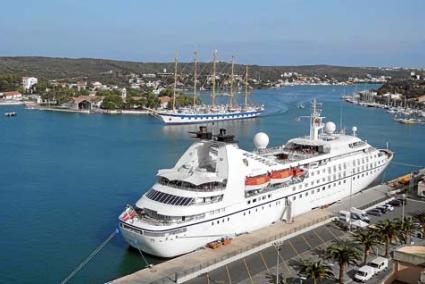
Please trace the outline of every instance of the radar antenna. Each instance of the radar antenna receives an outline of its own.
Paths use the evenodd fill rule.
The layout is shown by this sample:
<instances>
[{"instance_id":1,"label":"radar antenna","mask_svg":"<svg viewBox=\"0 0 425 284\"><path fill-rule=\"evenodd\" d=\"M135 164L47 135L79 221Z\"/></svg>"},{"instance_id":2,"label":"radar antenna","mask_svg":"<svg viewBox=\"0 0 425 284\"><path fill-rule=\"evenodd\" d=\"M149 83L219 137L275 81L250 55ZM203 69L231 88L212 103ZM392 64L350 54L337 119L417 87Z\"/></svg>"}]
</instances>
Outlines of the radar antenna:
<instances>
[{"instance_id":1,"label":"radar antenna","mask_svg":"<svg viewBox=\"0 0 425 284\"><path fill-rule=\"evenodd\" d=\"M323 129L324 125L322 121L325 117L321 116L321 108L320 110L321 104L316 102L316 98L313 98L312 105L312 112L310 116L300 116L300 118L309 118L310 120L310 139L313 140L318 140L319 136L319 130Z\"/></svg>"}]
</instances>

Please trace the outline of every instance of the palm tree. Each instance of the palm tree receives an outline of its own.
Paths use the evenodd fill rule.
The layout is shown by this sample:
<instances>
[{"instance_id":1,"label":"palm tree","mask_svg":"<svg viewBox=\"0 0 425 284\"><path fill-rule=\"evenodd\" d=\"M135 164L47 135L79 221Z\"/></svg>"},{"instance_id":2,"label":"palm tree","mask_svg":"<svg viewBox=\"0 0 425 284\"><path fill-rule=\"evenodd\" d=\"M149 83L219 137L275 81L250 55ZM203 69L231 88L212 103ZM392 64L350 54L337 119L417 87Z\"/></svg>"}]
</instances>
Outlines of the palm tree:
<instances>
[{"instance_id":1,"label":"palm tree","mask_svg":"<svg viewBox=\"0 0 425 284\"><path fill-rule=\"evenodd\" d=\"M385 247L385 257L388 257L388 252L390 243L394 240L397 235L398 230L397 227L396 223L390 220L385 220L376 224L377 233L383 237L384 237Z\"/></svg>"},{"instance_id":2,"label":"palm tree","mask_svg":"<svg viewBox=\"0 0 425 284\"><path fill-rule=\"evenodd\" d=\"M363 263L366 264L367 258L372 248L380 243L379 238L375 230L368 228L366 229L362 229L354 231L353 236L352 236L355 243L359 244L359 245L363 246Z\"/></svg>"},{"instance_id":3,"label":"palm tree","mask_svg":"<svg viewBox=\"0 0 425 284\"><path fill-rule=\"evenodd\" d=\"M339 266L339 283L344 283L344 275L345 269L348 264L355 264L357 260L361 260L361 254L355 247L352 242L342 241L338 241L331 245L327 248L327 252L330 258L338 262Z\"/></svg>"},{"instance_id":4,"label":"palm tree","mask_svg":"<svg viewBox=\"0 0 425 284\"><path fill-rule=\"evenodd\" d=\"M415 217L421 225L423 235L425 236L425 213L421 213L415 216Z\"/></svg>"},{"instance_id":5,"label":"palm tree","mask_svg":"<svg viewBox=\"0 0 425 284\"><path fill-rule=\"evenodd\" d=\"M300 268L299 273L308 279L312 279L314 284L318 283L319 282L320 283L322 279L326 279L324 278L330 279L334 277L331 266L325 263L324 262L323 264L321 260L316 261L310 260L301 260Z\"/></svg>"},{"instance_id":6,"label":"palm tree","mask_svg":"<svg viewBox=\"0 0 425 284\"><path fill-rule=\"evenodd\" d=\"M407 219L406 217L403 221L399 219L396 220L396 224L398 233L398 237L400 240L401 241L405 243L405 244L410 243L410 239L415 229L415 224L413 220L413 218L409 217Z\"/></svg>"}]
</instances>

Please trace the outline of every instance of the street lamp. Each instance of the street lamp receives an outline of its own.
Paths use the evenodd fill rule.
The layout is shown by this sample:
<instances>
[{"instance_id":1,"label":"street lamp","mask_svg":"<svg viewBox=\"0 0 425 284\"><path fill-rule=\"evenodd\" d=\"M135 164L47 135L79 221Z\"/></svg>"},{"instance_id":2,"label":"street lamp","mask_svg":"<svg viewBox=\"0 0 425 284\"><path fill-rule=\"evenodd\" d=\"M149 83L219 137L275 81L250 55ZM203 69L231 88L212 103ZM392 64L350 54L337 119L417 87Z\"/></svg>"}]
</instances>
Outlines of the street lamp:
<instances>
[{"instance_id":1,"label":"street lamp","mask_svg":"<svg viewBox=\"0 0 425 284\"><path fill-rule=\"evenodd\" d=\"M277 263L276 266L276 284L279 284L279 259L280 255L279 250L280 252L280 246L283 245L283 241L276 241L278 242L274 242L273 245L276 250Z\"/></svg>"}]
</instances>

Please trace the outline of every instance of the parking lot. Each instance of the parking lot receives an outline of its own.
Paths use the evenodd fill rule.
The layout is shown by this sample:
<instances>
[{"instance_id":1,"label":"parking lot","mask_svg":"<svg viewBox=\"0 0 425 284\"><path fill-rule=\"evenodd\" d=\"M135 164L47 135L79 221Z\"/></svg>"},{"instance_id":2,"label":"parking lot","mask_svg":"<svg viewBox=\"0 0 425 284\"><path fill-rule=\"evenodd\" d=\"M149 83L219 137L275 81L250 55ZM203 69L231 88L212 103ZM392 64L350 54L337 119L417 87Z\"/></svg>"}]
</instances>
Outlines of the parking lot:
<instances>
[{"instance_id":1,"label":"parking lot","mask_svg":"<svg viewBox=\"0 0 425 284\"><path fill-rule=\"evenodd\" d=\"M304 233L286 241L280 246L279 269L279 275L281 272L289 283L302 283L298 276L297 265L299 260L308 258L319 259L323 259L325 256L324 252L327 246L335 239L344 239L349 238L350 233L342 231L332 224L328 224ZM231 263L187 282L192 284L199 283L275 283L277 256L276 249L272 246L257 253L249 256L245 258ZM425 211L425 201L421 201L408 199L407 203L404 208L404 212L405 216L414 215ZM371 216L371 223L376 223L382 220L388 219L401 218L403 213L403 207L394 207L394 211L388 212L381 216ZM352 278L358 267L352 266L348 266L345 284L353 282ZM368 283L379 283L385 276L384 272L371 279ZM374 253L382 254L384 251L383 245L375 248ZM331 263L335 275L338 276L338 264ZM335 280L326 280L321 283L335 283ZM372 253L371 257L376 256Z\"/></svg>"}]
</instances>

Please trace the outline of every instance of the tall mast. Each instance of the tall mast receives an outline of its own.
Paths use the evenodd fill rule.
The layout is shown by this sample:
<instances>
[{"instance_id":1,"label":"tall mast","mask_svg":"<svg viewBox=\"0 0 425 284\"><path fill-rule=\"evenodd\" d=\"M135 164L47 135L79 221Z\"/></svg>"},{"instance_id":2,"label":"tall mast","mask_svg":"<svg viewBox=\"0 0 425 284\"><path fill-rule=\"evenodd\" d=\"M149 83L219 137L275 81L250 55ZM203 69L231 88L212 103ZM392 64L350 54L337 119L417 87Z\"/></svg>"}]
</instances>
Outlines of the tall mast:
<instances>
[{"instance_id":1,"label":"tall mast","mask_svg":"<svg viewBox=\"0 0 425 284\"><path fill-rule=\"evenodd\" d=\"M234 58L232 55L231 68L231 74L230 87L230 91L229 104L231 108L233 106L234 96L233 90L234 76Z\"/></svg>"},{"instance_id":2,"label":"tall mast","mask_svg":"<svg viewBox=\"0 0 425 284\"><path fill-rule=\"evenodd\" d=\"M212 107L215 107L216 87L216 62L217 50L214 51L213 63L213 67L212 82L212 94L211 92Z\"/></svg>"},{"instance_id":3,"label":"tall mast","mask_svg":"<svg viewBox=\"0 0 425 284\"><path fill-rule=\"evenodd\" d=\"M197 93L196 95L197 88L197 72L198 58L198 54L196 50L194 53L194 80L193 85L194 83L193 94L193 106L197 105L196 104Z\"/></svg>"},{"instance_id":4,"label":"tall mast","mask_svg":"<svg viewBox=\"0 0 425 284\"><path fill-rule=\"evenodd\" d=\"M247 108L248 104L248 95L249 91L248 78L248 66L246 66L245 75L245 86L244 107Z\"/></svg>"},{"instance_id":5,"label":"tall mast","mask_svg":"<svg viewBox=\"0 0 425 284\"><path fill-rule=\"evenodd\" d=\"M175 110L176 102L176 94L177 80L177 76L178 60L177 62L178 53L176 53L174 65L174 78L173 95L173 110Z\"/></svg>"}]
</instances>

